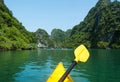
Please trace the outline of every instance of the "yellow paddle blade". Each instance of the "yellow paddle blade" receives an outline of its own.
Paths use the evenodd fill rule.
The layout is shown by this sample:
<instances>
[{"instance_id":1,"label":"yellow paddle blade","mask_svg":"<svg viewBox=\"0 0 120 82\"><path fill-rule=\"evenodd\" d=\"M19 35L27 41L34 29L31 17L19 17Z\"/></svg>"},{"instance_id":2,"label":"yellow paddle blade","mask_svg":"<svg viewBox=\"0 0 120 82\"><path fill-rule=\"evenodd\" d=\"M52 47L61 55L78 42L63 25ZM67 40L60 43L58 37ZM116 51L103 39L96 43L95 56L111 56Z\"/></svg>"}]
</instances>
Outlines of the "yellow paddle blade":
<instances>
[{"instance_id":1,"label":"yellow paddle blade","mask_svg":"<svg viewBox=\"0 0 120 82\"><path fill-rule=\"evenodd\" d=\"M65 72L66 71L61 61L56 67L55 69L46 82L58 82L59 80ZM72 78L71 78L69 74L65 79L64 82L73 82Z\"/></svg>"},{"instance_id":2,"label":"yellow paddle blade","mask_svg":"<svg viewBox=\"0 0 120 82\"><path fill-rule=\"evenodd\" d=\"M89 52L88 51L84 45L81 45L77 47L74 52L75 56L75 60L76 62L81 61L82 62L86 62L89 57Z\"/></svg>"}]
</instances>

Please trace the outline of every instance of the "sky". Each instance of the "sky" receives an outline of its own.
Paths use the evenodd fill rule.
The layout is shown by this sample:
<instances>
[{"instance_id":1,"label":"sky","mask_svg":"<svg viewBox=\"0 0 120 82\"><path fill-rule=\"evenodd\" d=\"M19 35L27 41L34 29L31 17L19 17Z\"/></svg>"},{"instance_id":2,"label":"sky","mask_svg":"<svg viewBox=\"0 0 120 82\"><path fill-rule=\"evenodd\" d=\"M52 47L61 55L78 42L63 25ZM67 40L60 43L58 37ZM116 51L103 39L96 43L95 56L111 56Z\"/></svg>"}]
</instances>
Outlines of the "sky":
<instances>
[{"instance_id":1,"label":"sky","mask_svg":"<svg viewBox=\"0 0 120 82\"><path fill-rule=\"evenodd\" d=\"M46 30L49 33L47 34L51 34L51 31L55 28L60 29L64 31L68 30L66 29L71 29L76 25L83 21L86 16L91 8L95 6L95 4L99 1L97 0L13 0L15 1L8 0L4 0L4 2L7 6L12 12L14 17L16 17L25 27L28 31L33 32L34 32L39 28Z\"/></svg>"}]
</instances>

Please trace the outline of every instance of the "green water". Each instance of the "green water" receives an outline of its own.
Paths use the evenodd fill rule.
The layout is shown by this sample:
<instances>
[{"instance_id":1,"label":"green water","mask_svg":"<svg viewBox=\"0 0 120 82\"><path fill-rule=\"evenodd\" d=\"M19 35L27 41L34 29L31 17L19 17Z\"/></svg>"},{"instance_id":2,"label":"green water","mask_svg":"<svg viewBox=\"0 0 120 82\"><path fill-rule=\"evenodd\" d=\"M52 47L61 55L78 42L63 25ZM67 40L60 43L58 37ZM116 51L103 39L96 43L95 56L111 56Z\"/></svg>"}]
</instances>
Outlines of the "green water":
<instances>
[{"instance_id":1,"label":"green water","mask_svg":"<svg viewBox=\"0 0 120 82\"><path fill-rule=\"evenodd\" d=\"M54 50L46 49L37 49L39 50L23 51L0 51L0 82L46 82L47 79L54 69L57 64L61 61L62 61L66 69L67 68L68 68L74 58L73 51L75 50L62 50L58 49ZM91 55L90 56L89 60L85 63L78 63L75 67L71 72L70 74L74 82L120 82L120 50L99 50L95 49L97 50L89 50Z\"/></svg>"}]
</instances>

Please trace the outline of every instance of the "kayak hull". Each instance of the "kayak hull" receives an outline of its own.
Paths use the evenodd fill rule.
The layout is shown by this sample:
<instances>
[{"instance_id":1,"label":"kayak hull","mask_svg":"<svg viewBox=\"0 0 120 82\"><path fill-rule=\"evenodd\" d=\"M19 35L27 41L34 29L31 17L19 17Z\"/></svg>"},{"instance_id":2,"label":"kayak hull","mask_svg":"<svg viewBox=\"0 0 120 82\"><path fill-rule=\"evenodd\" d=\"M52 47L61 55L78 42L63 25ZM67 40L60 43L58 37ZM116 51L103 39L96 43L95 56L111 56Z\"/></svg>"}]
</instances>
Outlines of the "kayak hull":
<instances>
[{"instance_id":1,"label":"kayak hull","mask_svg":"<svg viewBox=\"0 0 120 82\"><path fill-rule=\"evenodd\" d=\"M66 71L61 61L56 67L52 74L50 76L47 80L46 82L58 82L59 80L65 72ZM73 81L70 75L68 75L64 81L65 82L73 82Z\"/></svg>"}]
</instances>

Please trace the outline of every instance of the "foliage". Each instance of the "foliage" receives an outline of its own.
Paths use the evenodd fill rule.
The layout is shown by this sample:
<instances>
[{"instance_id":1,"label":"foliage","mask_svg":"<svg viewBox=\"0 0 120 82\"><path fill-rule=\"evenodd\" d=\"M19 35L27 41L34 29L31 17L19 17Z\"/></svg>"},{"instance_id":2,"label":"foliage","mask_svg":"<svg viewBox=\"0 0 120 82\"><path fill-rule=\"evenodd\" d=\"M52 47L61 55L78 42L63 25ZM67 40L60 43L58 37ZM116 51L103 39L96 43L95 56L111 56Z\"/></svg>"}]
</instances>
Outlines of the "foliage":
<instances>
[{"instance_id":1,"label":"foliage","mask_svg":"<svg viewBox=\"0 0 120 82\"><path fill-rule=\"evenodd\" d=\"M65 32L60 29L53 29L51 33L51 38L54 42L55 43L55 47L66 47L65 41L68 39L71 33L71 29L69 29Z\"/></svg>"},{"instance_id":2,"label":"foliage","mask_svg":"<svg viewBox=\"0 0 120 82\"><path fill-rule=\"evenodd\" d=\"M42 29L38 29L34 34L35 34L35 39L36 43L40 43L48 47L53 47L54 45L53 41L50 39L50 37L46 31Z\"/></svg>"},{"instance_id":3,"label":"foliage","mask_svg":"<svg viewBox=\"0 0 120 82\"><path fill-rule=\"evenodd\" d=\"M32 43L34 43L34 37L32 33L27 31L21 23L14 17L13 16L11 11L9 11L9 9L5 6L6 5L0 2L0 49L10 49L8 50L14 49L18 49L30 47L28 46Z\"/></svg>"},{"instance_id":4,"label":"foliage","mask_svg":"<svg viewBox=\"0 0 120 82\"><path fill-rule=\"evenodd\" d=\"M53 29L51 33L51 39L54 40L55 44L55 47L59 47L63 44L62 43L65 39L64 35L65 37L64 31L63 31L60 29Z\"/></svg>"},{"instance_id":5,"label":"foliage","mask_svg":"<svg viewBox=\"0 0 120 82\"><path fill-rule=\"evenodd\" d=\"M99 0L95 7L94 7L90 10L88 14L85 18L84 21L83 21L79 24L73 27L70 38L66 41L69 45L66 46L71 47L78 46L80 44L84 44L88 47L93 48L108 48L106 47L113 48L120 48L119 45L120 47L119 41L120 43L120 2L116 1L112 2L109 1L111 0ZM115 37L116 36L118 37Z\"/></svg>"},{"instance_id":6,"label":"foliage","mask_svg":"<svg viewBox=\"0 0 120 82\"><path fill-rule=\"evenodd\" d=\"M99 0L95 7L91 8L91 9L85 18L84 21L80 22L80 24L74 26L72 30L70 29L66 30L68 31L63 31L60 29L53 29L50 36L45 30L41 29L38 29L35 33L29 32L28 32L22 24L14 17L12 13L5 5L3 0L0 0L0 49L15 49L26 48L29 46L35 46L35 43L41 43L48 47L67 47L72 48L82 44L86 45L89 48L120 48L120 2L116 0L112 2L109 1L111 0Z\"/></svg>"}]
</instances>

